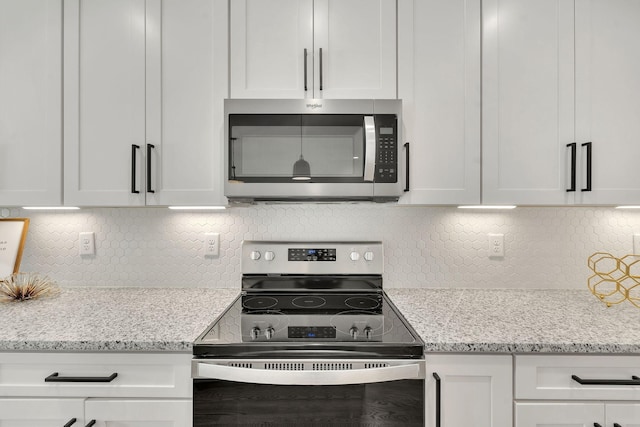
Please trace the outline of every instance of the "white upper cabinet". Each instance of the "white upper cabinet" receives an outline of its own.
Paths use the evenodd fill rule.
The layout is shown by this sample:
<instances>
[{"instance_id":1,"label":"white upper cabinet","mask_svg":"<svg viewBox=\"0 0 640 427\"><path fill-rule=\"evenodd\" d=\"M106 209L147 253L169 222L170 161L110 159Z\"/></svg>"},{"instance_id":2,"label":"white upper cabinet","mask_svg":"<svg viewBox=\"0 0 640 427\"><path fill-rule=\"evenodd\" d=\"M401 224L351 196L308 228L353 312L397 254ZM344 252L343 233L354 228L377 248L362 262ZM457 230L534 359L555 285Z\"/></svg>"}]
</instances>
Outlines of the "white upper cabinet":
<instances>
[{"instance_id":1,"label":"white upper cabinet","mask_svg":"<svg viewBox=\"0 0 640 427\"><path fill-rule=\"evenodd\" d=\"M396 0L233 0L231 4L230 19L231 77L231 98L396 98Z\"/></svg>"},{"instance_id":2,"label":"white upper cabinet","mask_svg":"<svg viewBox=\"0 0 640 427\"><path fill-rule=\"evenodd\" d=\"M62 36L62 0L0 0L0 206L60 205L62 201Z\"/></svg>"},{"instance_id":3,"label":"white upper cabinet","mask_svg":"<svg viewBox=\"0 0 640 427\"><path fill-rule=\"evenodd\" d=\"M479 0L409 0L398 2L398 97L403 100L404 140L409 142L410 164L410 190L401 198L400 203L413 204L480 204L480 81L481 13Z\"/></svg>"},{"instance_id":4,"label":"white upper cabinet","mask_svg":"<svg viewBox=\"0 0 640 427\"><path fill-rule=\"evenodd\" d=\"M632 0L588 0L577 2L570 0L485 0L483 6L483 203L544 204L640 204L640 178L634 171L635 161L640 155L640 99L636 96L640 87L640 28L637 23L640 19L640 3Z\"/></svg>"},{"instance_id":5,"label":"white upper cabinet","mask_svg":"<svg viewBox=\"0 0 640 427\"><path fill-rule=\"evenodd\" d=\"M640 174L637 167L640 154L640 27L640 3L636 0L589 0L576 3L576 140L580 146L585 143L592 143L592 191L581 192L581 202L587 204L640 204ZM579 189L587 188L588 171L579 169ZM581 167L587 162L585 146L582 151Z\"/></svg>"},{"instance_id":6,"label":"white upper cabinet","mask_svg":"<svg viewBox=\"0 0 640 427\"><path fill-rule=\"evenodd\" d=\"M566 191L571 186L568 178L571 148L565 147L574 141L574 107L573 0L484 0L483 5L483 130L482 138L483 204L561 204L573 202L573 194Z\"/></svg>"},{"instance_id":7,"label":"white upper cabinet","mask_svg":"<svg viewBox=\"0 0 640 427\"><path fill-rule=\"evenodd\" d=\"M226 2L216 0L65 0L65 205L85 205L128 206L180 204L220 204L222 197L222 101L226 93Z\"/></svg>"}]
</instances>

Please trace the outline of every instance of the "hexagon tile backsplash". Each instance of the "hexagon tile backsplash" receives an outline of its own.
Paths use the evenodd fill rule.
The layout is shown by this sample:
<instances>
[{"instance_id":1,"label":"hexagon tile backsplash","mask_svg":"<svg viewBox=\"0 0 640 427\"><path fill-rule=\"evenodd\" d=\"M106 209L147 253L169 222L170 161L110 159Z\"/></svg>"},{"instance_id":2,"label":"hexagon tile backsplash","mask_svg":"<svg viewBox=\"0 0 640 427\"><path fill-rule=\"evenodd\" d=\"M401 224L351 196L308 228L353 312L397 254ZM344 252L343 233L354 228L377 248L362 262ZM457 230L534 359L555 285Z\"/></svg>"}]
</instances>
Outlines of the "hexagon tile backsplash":
<instances>
[{"instance_id":1,"label":"hexagon tile backsplash","mask_svg":"<svg viewBox=\"0 0 640 427\"><path fill-rule=\"evenodd\" d=\"M640 233L640 211L585 207L549 208L519 208L509 211L462 211L452 207L405 207L381 204L277 204L261 205L210 212L173 211L163 208L96 208L70 212L9 210L12 217L28 216L31 220L20 271L44 273L63 286L139 286L240 288L240 242L245 239L270 240L380 240L384 242L385 258L385 287L529 288L585 288L590 271L587 264L588 257L595 252L604 251L620 256L633 252L633 233ZM203 252L203 237L206 232L220 232L220 257L206 258ZM96 233L95 256L79 256L79 232L90 231ZM504 233L505 257L489 258L489 233Z\"/></svg>"}]
</instances>

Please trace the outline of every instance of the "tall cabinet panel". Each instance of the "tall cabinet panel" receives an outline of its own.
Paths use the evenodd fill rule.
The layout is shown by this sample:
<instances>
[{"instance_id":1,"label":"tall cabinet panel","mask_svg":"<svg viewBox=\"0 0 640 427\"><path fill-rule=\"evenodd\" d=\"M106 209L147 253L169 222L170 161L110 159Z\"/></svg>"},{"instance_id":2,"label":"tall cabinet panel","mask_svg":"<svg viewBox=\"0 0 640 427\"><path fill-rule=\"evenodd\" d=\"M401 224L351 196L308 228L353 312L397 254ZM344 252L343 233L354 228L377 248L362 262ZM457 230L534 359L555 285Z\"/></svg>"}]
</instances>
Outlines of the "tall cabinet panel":
<instances>
[{"instance_id":1,"label":"tall cabinet panel","mask_svg":"<svg viewBox=\"0 0 640 427\"><path fill-rule=\"evenodd\" d=\"M59 205L62 201L62 58L62 0L0 0L0 206Z\"/></svg>"},{"instance_id":2,"label":"tall cabinet panel","mask_svg":"<svg viewBox=\"0 0 640 427\"><path fill-rule=\"evenodd\" d=\"M146 205L212 205L225 204L223 193L223 143L224 135L223 112L223 101L228 92L227 31L227 5L225 0L163 0L161 4L161 14L151 22L159 22L158 31L148 35L148 48L157 53L158 72L147 76L147 141L155 145L144 154L152 156L145 163L153 169L146 172L151 181L147 184Z\"/></svg>"},{"instance_id":3,"label":"tall cabinet panel","mask_svg":"<svg viewBox=\"0 0 640 427\"><path fill-rule=\"evenodd\" d=\"M569 176L572 149L566 145L574 141L574 20L573 0L545 0L535 1L513 0L484 0L483 5L483 156L482 160L483 204L561 204L573 202L573 193L566 190L571 187Z\"/></svg>"},{"instance_id":4,"label":"tall cabinet panel","mask_svg":"<svg viewBox=\"0 0 640 427\"><path fill-rule=\"evenodd\" d=\"M640 157L640 26L640 2L632 0L589 0L576 2L576 138L581 147L581 165L587 165L587 148L581 145L591 142L592 150L591 191L581 191L582 203L591 204L640 204L640 175L637 161ZM588 176L589 171L584 166L578 178L580 189L589 187Z\"/></svg>"},{"instance_id":5,"label":"tall cabinet panel","mask_svg":"<svg viewBox=\"0 0 640 427\"><path fill-rule=\"evenodd\" d=\"M396 0L233 0L231 4L230 19L231 77L231 98L396 98Z\"/></svg>"},{"instance_id":6,"label":"tall cabinet panel","mask_svg":"<svg viewBox=\"0 0 640 427\"><path fill-rule=\"evenodd\" d=\"M144 193L131 193L132 188L144 188L141 175L133 174L134 170L141 171L143 166L141 148L145 146L146 137L145 126L145 70L146 66L145 43L145 0L67 0L65 4L65 175L65 204L78 205L145 205Z\"/></svg>"},{"instance_id":7,"label":"tall cabinet panel","mask_svg":"<svg viewBox=\"0 0 640 427\"><path fill-rule=\"evenodd\" d=\"M65 204L90 206L195 205L214 205L225 203L222 194L223 100L227 93L227 2L220 0L70 0L65 3Z\"/></svg>"},{"instance_id":8,"label":"tall cabinet panel","mask_svg":"<svg viewBox=\"0 0 640 427\"><path fill-rule=\"evenodd\" d=\"M398 2L398 97L403 100L404 141L409 141L410 155L410 190L401 198L400 203L415 204L480 204L480 56L481 34L480 0L408 0Z\"/></svg>"}]
</instances>

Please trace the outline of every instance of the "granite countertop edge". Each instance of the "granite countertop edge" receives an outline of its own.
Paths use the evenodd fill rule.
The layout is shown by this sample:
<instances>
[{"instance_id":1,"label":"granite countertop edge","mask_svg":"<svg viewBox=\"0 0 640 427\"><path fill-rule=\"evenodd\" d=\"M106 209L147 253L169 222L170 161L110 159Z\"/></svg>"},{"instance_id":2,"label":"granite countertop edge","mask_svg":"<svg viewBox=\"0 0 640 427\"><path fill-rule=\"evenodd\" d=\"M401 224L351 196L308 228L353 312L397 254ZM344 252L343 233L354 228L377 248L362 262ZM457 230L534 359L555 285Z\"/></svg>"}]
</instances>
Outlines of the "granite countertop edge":
<instances>
[{"instance_id":1,"label":"granite countertop edge","mask_svg":"<svg viewBox=\"0 0 640 427\"><path fill-rule=\"evenodd\" d=\"M387 294L425 343L425 353L494 353L505 354L528 353L640 354L640 329L632 326L640 324L640 309L625 303L608 307L587 291L564 289L559 290L404 288L387 289ZM230 288L69 288L62 291L60 295L48 300L0 304L0 324L13 326L0 329L0 351L117 352L170 352L191 353L195 339L239 296L239 290Z\"/></svg>"}]
</instances>

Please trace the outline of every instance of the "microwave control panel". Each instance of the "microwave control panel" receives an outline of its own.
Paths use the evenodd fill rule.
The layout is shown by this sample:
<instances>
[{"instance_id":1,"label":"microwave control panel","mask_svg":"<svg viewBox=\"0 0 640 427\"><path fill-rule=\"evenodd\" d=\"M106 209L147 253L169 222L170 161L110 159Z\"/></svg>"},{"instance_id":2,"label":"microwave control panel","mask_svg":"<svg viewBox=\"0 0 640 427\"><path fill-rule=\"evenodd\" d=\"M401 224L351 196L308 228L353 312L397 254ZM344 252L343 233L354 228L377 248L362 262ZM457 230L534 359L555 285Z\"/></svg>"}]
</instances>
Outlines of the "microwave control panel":
<instances>
[{"instance_id":1,"label":"microwave control panel","mask_svg":"<svg viewBox=\"0 0 640 427\"><path fill-rule=\"evenodd\" d=\"M374 182L385 183L397 183L398 163L397 116L385 114L375 116L377 144L377 152L376 165L374 177Z\"/></svg>"}]
</instances>

